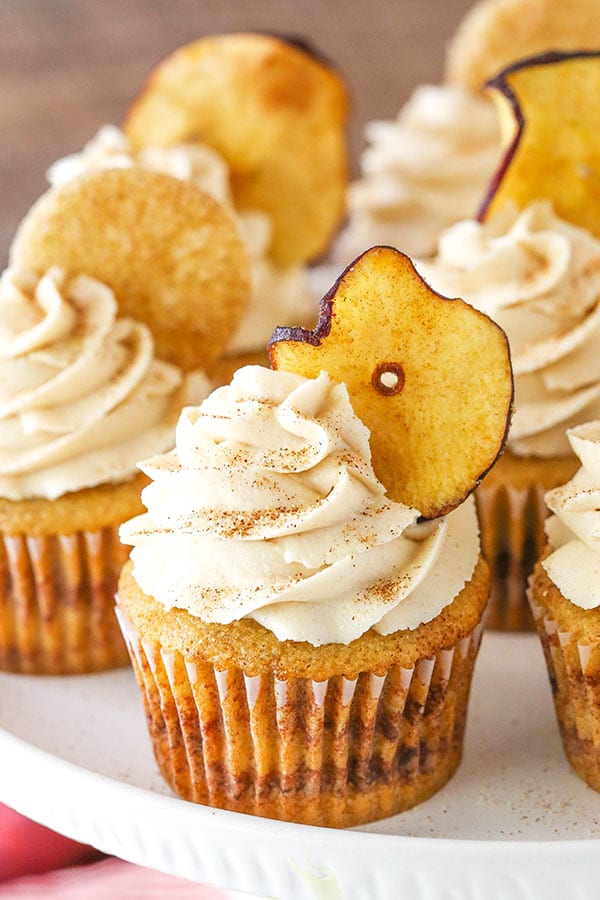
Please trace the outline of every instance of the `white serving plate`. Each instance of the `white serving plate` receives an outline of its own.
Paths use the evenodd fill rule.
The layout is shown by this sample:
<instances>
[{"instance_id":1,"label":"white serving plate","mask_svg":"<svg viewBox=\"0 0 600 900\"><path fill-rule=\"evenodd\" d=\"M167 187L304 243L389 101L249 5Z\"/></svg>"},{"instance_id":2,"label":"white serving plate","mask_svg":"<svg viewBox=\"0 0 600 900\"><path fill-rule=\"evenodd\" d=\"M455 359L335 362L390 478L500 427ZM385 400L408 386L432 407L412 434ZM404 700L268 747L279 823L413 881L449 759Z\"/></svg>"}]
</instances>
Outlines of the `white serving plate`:
<instances>
[{"instance_id":1,"label":"white serving plate","mask_svg":"<svg viewBox=\"0 0 600 900\"><path fill-rule=\"evenodd\" d=\"M0 674L0 801L60 832L128 860L201 882L286 900L466 900L589 900L600 881L600 796L585 786L570 770L562 754L541 649L536 636L486 634L477 667L463 764L450 784L429 801L408 813L352 830L341 831L283 823L198 806L175 798L160 778L151 751L137 686L130 671L54 679Z\"/></svg>"}]
</instances>

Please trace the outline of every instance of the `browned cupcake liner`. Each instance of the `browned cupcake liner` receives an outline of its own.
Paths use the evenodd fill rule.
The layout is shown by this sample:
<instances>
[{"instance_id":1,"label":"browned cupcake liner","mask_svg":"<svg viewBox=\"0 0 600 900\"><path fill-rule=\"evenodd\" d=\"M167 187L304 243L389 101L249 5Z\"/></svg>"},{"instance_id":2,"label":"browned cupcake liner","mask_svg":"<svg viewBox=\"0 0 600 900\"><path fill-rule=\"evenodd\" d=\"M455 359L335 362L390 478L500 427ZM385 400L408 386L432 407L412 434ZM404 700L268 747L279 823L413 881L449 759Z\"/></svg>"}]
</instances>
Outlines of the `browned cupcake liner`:
<instances>
[{"instance_id":1,"label":"browned cupcake liner","mask_svg":"<svg viewBox=\"0 0 600 900\"><path fill-rule=\"evenodd\" d=\"M128 665L128 654L114 614L114 599L120 570L130 551L119 542L116 525L98 530L43 536L12 535L0 534L0 670L33 674L77 674L104 670Z\"/></svg>"},{"instance_id":2,"label":"browned cupcake liner","mask_svg":"<svg viewBox=\"0 0 600 900\"><path fill-rule=\"evenodd\" d=\"M528 596L536 627L542 644L552 690L555 708L565 753L574 770L584 781L596 790L600 792L600 651L600 642L582 644L568 631L563 630L536 597L534 589L530 582Z\"/></svg>"},{"instance_id":3,"label":"browned cupcake liner","mask_svg":"<svg viewBox=\"0 0 600 900\"><path fill-rule=\"evenodd\" d=\"M526 487L518 488L508 484L488 484L484 481L475 492L475 496L480 527L482 553L490 567L492 578L492 589L488 611L486 627L492 630L507 631L534 631L534 625L527 599L527 581L545 544L544 522L548 513L544 498L547 489L539 482L535 482Z\"/></svg>"},{"instance_id":4,"label":"browned cupcake liner","mask_svg":"<svg viewBox=\"0 0 600 900\"><path fill-rule=\"evenodd\" d=\"M443 650L409 669L396 665L381 674L362 672L355 680L339 675L324 681L296 678L281 681L268 674L249 677L239 668L219 672L209 661L188 659L181 653L168 653L140 636L120 608L117 612L144 700L151 739L160 771L173 790L185 799L230 810L298 822L336 827L350 826L395 814L429 797L446 783L460 762L471 678L482 631L481 623L454 647Z\"/></svg>"}]
</instances>

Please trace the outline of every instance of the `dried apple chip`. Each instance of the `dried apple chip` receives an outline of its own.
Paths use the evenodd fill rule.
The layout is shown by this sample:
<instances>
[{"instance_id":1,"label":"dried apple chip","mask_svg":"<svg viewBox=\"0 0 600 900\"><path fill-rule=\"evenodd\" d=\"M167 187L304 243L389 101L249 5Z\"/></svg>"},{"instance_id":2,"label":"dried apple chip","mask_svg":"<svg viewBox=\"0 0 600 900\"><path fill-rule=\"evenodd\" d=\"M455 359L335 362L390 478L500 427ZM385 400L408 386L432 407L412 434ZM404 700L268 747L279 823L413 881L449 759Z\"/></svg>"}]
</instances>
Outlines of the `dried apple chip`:
<instances>
[{"instance_id":1,"label":"dried apple chip","mask_svg":"<svg viewBox=\"0 0 600 900\"><path fill-rule=\"evenodd\" d=\"M557 215L600 236L600 59L600 52L557 53L552 52L519 63L507 69L488 84L498 105L507 152L480 212L480 218L485 219L509 202L523 209L533 200L546 199L552 202Z\"/></svg>"},{"instance_id":2,"label":"dried apple chip","mask_svg":"<svg viewBox=\"0 0 600 900\"><path fill-rule=\"evenodd\" d=\"M346 383L354 410L370 430L374 470L392 498L416 508L428 519L453 510L478 484L504 448L514 393L507 338L496 324L460 299L449 300L434 292L417 273L409 257L390 247L374 247L361 256L347 269L323 300L317 329L277 328L270 342L270 355L272 366L313 378L325 369L335 380Z\"/></svg>"},{"instance_id":3,"label":"dried apple chip","mask_svg":"<svg viewBox=\"0 0 600 900\"><path fill-rule=\"evenodd\" d=\"M471 8L459 26L448 48L446 63L446 77L448 81L466 86L474 90L481 90L487 81L503 69L516 61L550 50L572 51L598 48L600 44L600 28L599 24L600 6L598 0L498 0L482 0Z\"/></svg>"},{"instance_id":4,"label":"dried apple chip","mask_svg":"<svg viewBox=\"0 0 600 900\"><path fill-rule=\"evenodd\" d=\"M237 208L258 208L270 214L274 228L271 256L281 265L305 262L323 253L343 218L348 171L345 129L349 102L344 84L334 70L305 50L272 36L257 34L233 34L203 38L176 51L157 66L129 113L124 127L135 149L150 145L163 146L201 141L221 154L230 167L234 200Z\"/></svg>"},{"instance_id":5,"label":"dried apple chip","mask_svg":"<svg viewBox=\"0 0 600 900\"><path fill-rule=\"evenodd\" d=\"M188 370L205 366L221 353L245 311L250 293L250 262L237 225L230 212L193 184L139 168L92 171L49 191L38 200L19 227L10 252L11 263L41 273L56 265L70 274L85 274L107 283L115 293L121 315L132 317L147 324L153 333L158 356Z\"/></svg>"}]
</instances>

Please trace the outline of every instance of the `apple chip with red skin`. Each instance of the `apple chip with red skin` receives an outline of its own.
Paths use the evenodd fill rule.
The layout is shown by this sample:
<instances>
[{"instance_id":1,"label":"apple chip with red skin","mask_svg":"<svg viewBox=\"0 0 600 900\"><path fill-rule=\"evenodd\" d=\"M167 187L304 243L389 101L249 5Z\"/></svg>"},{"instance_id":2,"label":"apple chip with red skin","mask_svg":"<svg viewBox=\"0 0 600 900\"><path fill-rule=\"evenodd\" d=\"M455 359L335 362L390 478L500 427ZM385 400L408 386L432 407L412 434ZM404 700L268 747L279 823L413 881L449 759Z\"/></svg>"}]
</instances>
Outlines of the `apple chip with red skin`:
<instances>
[{"instance_id":1,"label":"apple chip with red skin","mask_svg":"<svg viewBox=\"0 0 600 900\"><path fill-rule=\"evenodd\" d=\"M504 159L493 181L478 217L483 221L510 203L521 210L534 200L543 199L550 200L557 215L600 236L600 63L600 51L569 53L553 52L518 62L487 84L499 108L504 141L508 148Z\"/></svg>"},{"instance_id":2,"label":"apple chip with red skin","mask_svg":"<svg viewBox=\"0 0 600 900\"><path fill-rule=\"evenodd\" d=\"M504 448L512 406L513 388L508 342L503 331L486 316L459 299L447 299L434 292L417 273L409 257L390 247L374 247L362 255L346 270L323 300L316 330L277 328L268 347L273 367L314 378L324 369L336 381L345 383L355 412L370 430L373 468L392 499L416 508L428 520L448 512L461 503L486 474Z\"/></svg>"},{"instance_id":3,"label":"apple chip with red skin","mask_svg":"<svg viewBox=\"0 0 600 900\"><path fill-rule=\"evenodd\" d=\"M185 45L164 59L152 72L145 87L129 111L124 128L135 149L153 145L164 147L201 142L218 152L228 164L235 206L239 209L255 208L268 213L274 226L270 255L279 266L303 263L322 254L343 220L348 176L347 143L345 131L349 105L345 84L335 70L307 50L270 35L244 33L210 36Z\"/></svg>"}]
</instances>

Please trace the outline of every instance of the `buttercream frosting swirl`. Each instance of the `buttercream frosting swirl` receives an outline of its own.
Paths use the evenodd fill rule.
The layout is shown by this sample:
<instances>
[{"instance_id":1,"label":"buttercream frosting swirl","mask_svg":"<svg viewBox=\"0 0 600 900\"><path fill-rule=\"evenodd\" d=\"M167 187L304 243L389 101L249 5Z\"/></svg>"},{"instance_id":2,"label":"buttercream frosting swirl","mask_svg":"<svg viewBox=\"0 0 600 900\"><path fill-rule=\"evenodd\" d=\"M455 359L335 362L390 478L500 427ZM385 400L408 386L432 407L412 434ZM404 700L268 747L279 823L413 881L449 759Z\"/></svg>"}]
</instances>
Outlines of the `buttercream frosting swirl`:
<instances>
[{"instance_id":1,"label":"buttercream frosting swirl","mask_svg":"<svg viewBox=\"0 0 600 900\"><path fill-rule=\"evenodd\" d=\"M565 598L582 608L589 609L600 606L600 421L596 420L569 430L568 437L573 450L583 464L570 481L546 494L546 503L554 514L546 522L546 531L552 552L542 560L542 566Z\"/></svg>"},{"instance_id":2,"label":"buttercream frosting swirl","mask_svg":"<svg viewBox=\"0 0 600 900\"><path fill-rule=\"evenodd\" d=\"M496 112L491 102L459 86L422 85L418 87L393 121L372 121L366 127L367 147L361 158L361 177L351 186L348 199L349 223L336 245L334 255L348 262L373 244L390 244L412 255L427 256L435 252L438 235L451 224L475 213L500 158L500 138Z\"/></svg>"},{"instance_id":3,"label":"buttercream frosting swirl","mask_svg":"<svg viewBox=\"0 0 600 900\"><path fill-rule=\"evenodd\" d=\"M47 177L52 186L59 186L80 175L93 170L109 168L130 168L136 165L183 180L192 180L219 202L231 204L228 167L222 158L210 148L201 144L187 144L168 148L154 147L142 148L135 154L126 135L118 127L106 125L86 144L81 152L72 154L53 163L48 170Z\"/></svg>"},{"instance_id":4,"label":"buttercream frosting swirl","mask_svg":"<svg viewBox=\"0 0 600 900\"><path fill-rule=\"evenodd\" d=\"M228 354L240 354L264 348L275 325L306 323L316 311L305 268L298 266L279 267L268 257L273 235L270 216L261 210L234 210L228 166L223 158L208 146L200 144L185 144L166 148L150 146L135 152L125 134L114 126L104 126L80 153L70 155L54 163L46 174L52 186L58 186L79 175L94 169L138 166L185 180L191 180L218 201L229 206L237 219L252 261L252 290L247 311L227 347Z\"/></svg>"},{"instance_id":5,"label":"buttercream frosting swirl","mask_svg":"<svg viewBox=\"0 0 600 900\"><path fill-rule=\"evenodd\" d=\"M0 282L0 496L15 500L36 497L53 499L67 492L103 483L125 480L135 475L137 461L150 453L158 453L172 446L177 414L185 401L183 375L175 366L155 359L152 335L146 326L131 319L118 318L115 297L106 285L83 275L67 280L60 269L52 269L40 278L28 271L12 268L5 271Z\"/></svg>"},{"instance_id":6,"label":"buttercream frosting swirl","mask_svg":"<svg viewBox=\"0 0 600 900\"><path fill-rule=\"evenodd\" d=\"M183 608L204 621L224 624L250 617L272 631L279 640L308 641L313 644L348 643L371 628L383 634L416 626L435 617L460 592L473 573L479 553L476 514L470 501L443 519L417 526L418 511L389 500L370 463L369 432L353 412L345 386L332 381L325 372L315 379L251 366L238 370L231 384L212 393L199 408L184 409L178 424L175 449L139 466L153 480L141 495L148 512L122 525L121 539L132 546L133 574L141 589L168 608Z\"/></svg>"},{"instance_id":7,"label":"buttercream frosting swirl","mask_svg":"<svg viewBox=\"0 0 600 900\"><path fill-rule=\"evenodd\" d=\"M509 450L518 455L546 457L567 455L571 452L565 433L566 429L600 414L600 242L588 232L556 217L549 202L537 201L521 212L509 210L483 224L470 220L454 225L440 237L438 255L433 261L416 261L417 268L434 289L447 296L460 296L493 318L505 331L509 339L515 380L515 412L508 441Z\"/></svg>"}]
</instances>

